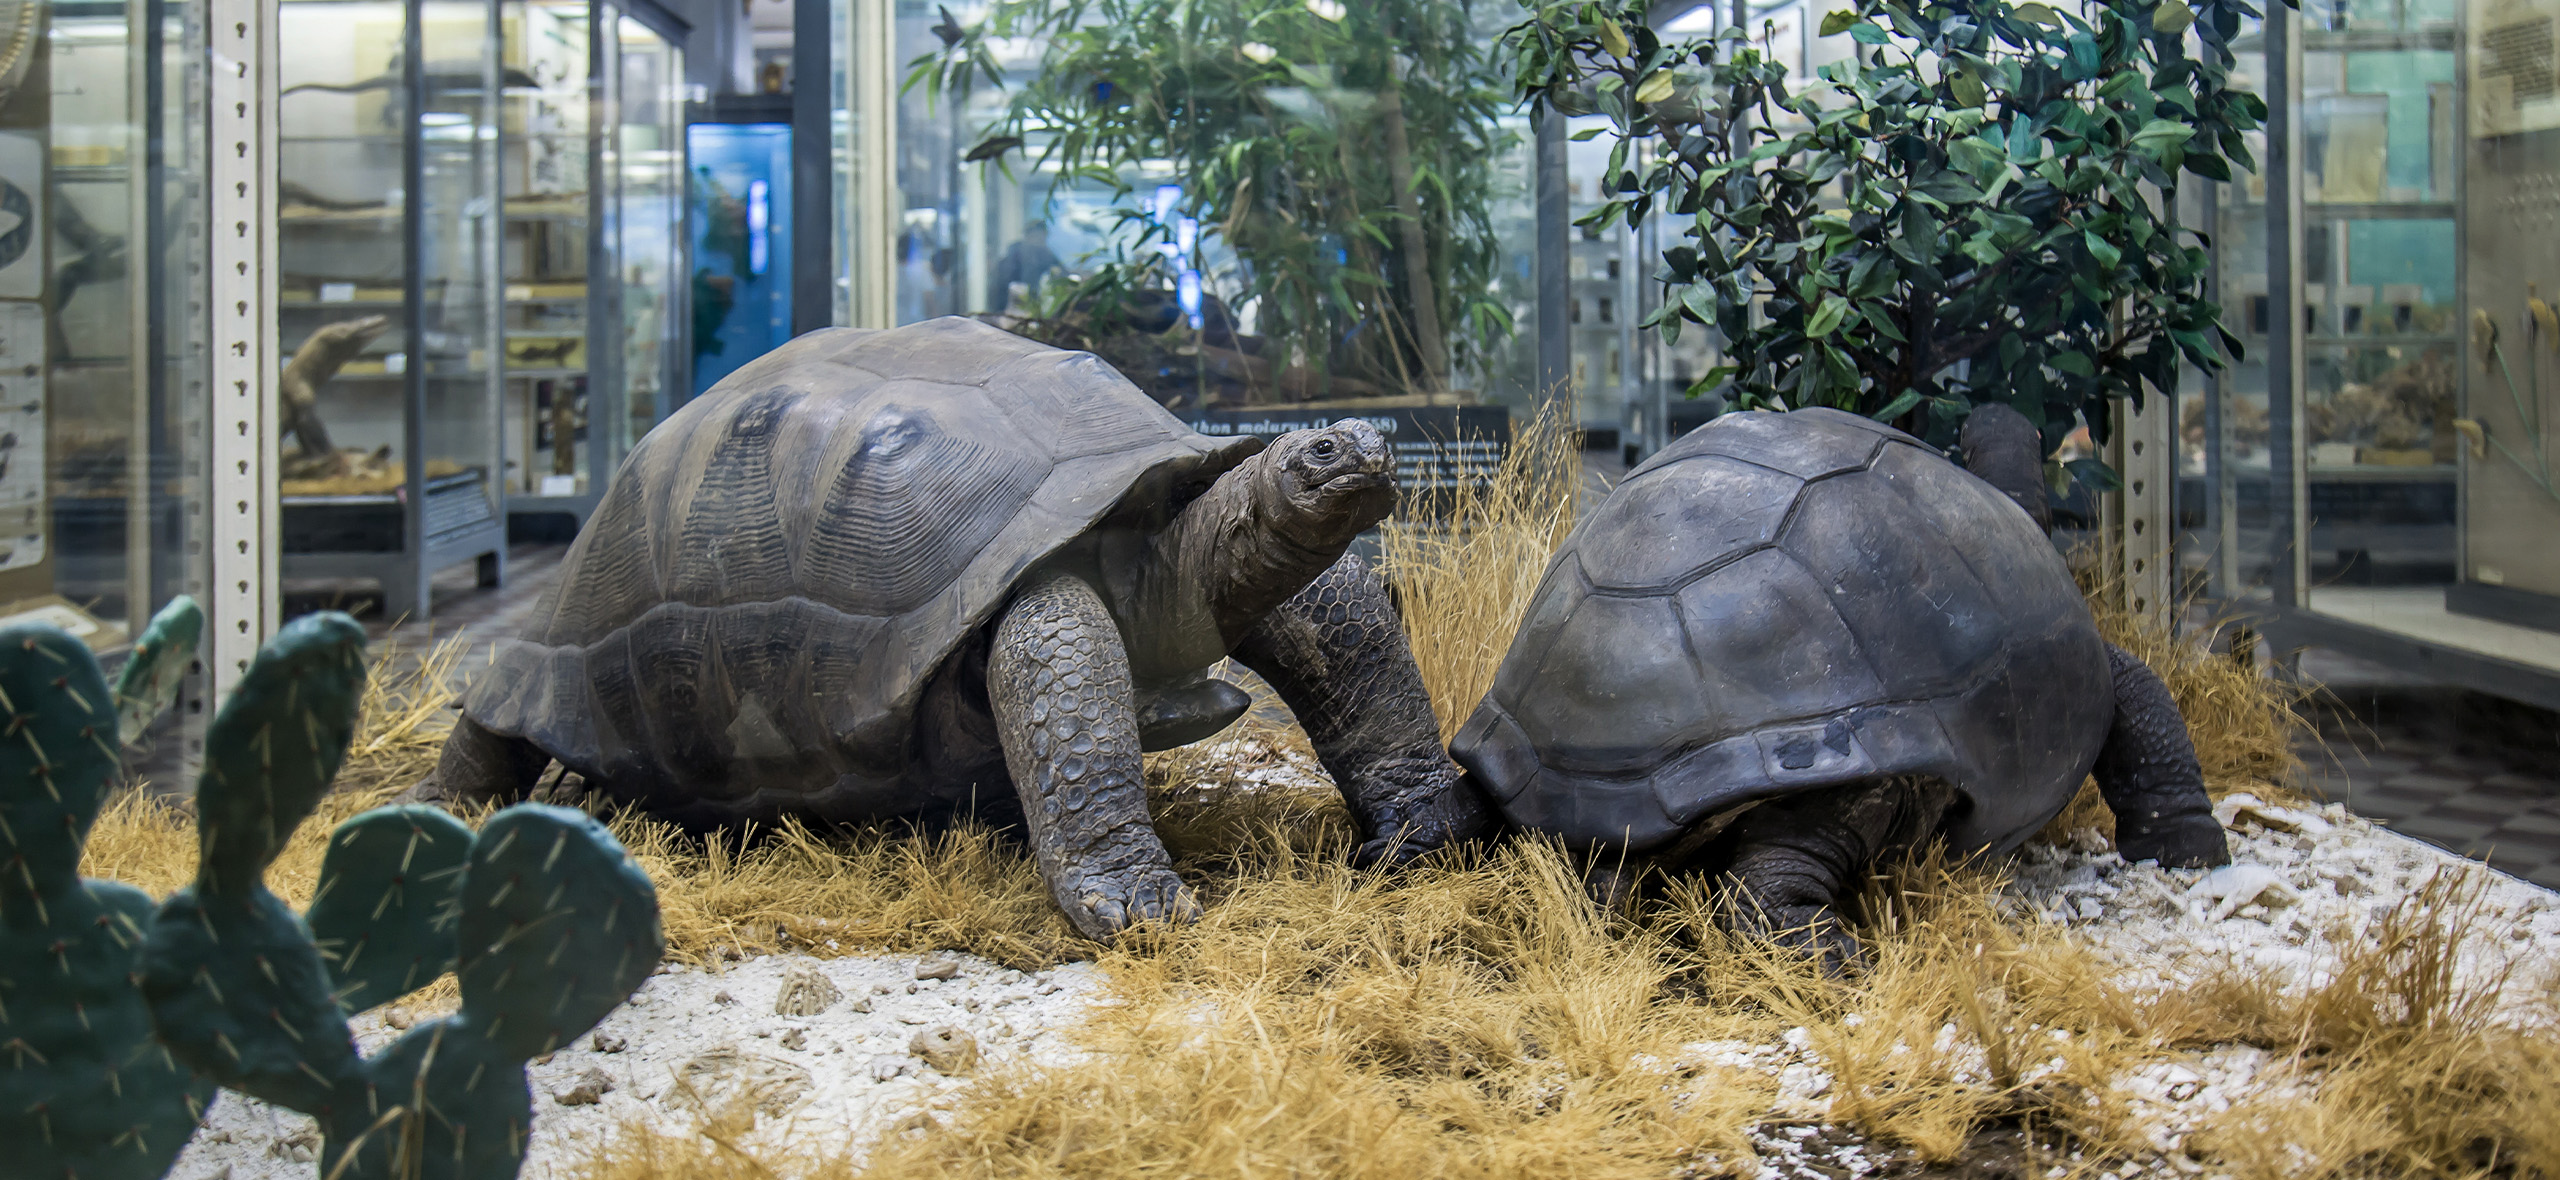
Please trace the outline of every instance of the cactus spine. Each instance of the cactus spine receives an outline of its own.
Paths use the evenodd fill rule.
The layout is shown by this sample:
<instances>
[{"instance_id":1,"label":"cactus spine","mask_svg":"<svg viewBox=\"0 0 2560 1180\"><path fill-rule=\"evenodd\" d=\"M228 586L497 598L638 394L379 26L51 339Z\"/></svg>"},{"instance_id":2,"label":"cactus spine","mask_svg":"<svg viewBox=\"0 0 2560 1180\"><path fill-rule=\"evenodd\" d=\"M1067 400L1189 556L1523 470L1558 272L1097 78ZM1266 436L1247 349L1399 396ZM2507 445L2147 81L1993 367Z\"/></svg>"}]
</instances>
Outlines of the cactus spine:
<instances>
[{"instance_id":1,"label":"cactus spine","mask_svg":"<svg viewBox=\"0 0 2560 1180\"><path fill-rule=\"evenodd\" d=\"M178 1059L245 1093L314 1115L325 1138L320 1171L349 1180L499 1180L516 1174L532 1119L523 1063L583 1034L642 982L664 952L653 887L601 825L575 810L525 804L497 814L474 836L432 809L387 808L356 817L335 832L308 926L263 887L263 873L333 778L352 732L363 674L361 629L341 614L298 619L266 646L211 727L198 799L201 854L196 882L164 902L149 925L142 986L161 1036ZM462 1005L455 1015L418 1025L372 1060L356 1054L344 1011L392 997L440 973L449 961L459 976Z\"/></svg>"},{"instance_id":2,"label":"cactus spine","mask_svg":"<svg viewBox=\"0 0 2560 1180\"><path fill-rule=\"evenodd\" d=\"M175 693L176 678L156 679L170 663L182 675L202 621L193 603L181 597L155 619L128 662L124 681L148 685L144 698L114 697L86 646L48 625L0 628L0 835L0 1144L8 1144L7 1172L50 1180L148 1180L163 1175L190 1135L214 1087L192 1080L153 1039L149 1016L134 979L150 897L131 886L77 876L83 844L119 766L122 718L133 718L135 732ZM151 664L137 681L136 663Z\"/></svg>"}]
</instances>

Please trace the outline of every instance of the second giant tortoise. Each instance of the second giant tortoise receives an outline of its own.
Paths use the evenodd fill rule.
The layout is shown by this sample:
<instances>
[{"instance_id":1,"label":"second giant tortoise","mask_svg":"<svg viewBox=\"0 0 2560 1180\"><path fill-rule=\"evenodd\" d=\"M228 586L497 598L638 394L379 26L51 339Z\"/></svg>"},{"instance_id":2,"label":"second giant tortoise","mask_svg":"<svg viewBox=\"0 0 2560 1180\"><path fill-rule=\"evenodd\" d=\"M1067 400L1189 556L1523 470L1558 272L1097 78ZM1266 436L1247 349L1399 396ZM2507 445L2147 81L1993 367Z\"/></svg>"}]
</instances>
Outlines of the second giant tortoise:
<instances>
[{"instance_id":1,"label":"second giant tortoise","mask_svg":"<svg viewBox=\"0 0 2560 1180\"><path fill-rule=\"evenodd\" d=\"M1438 742L1432 712L1381 583L1346 547L1392 507L1393 459L1377 431L1355 420L1262 440L1197 435L1092 356L1053 349L956 317L882 331L835 329L808 334L737 370L647 435L631 452L525 631L474 684L422 799L475 801L523 795L553 758L605 796L697 827L799 815L822 820L932 818L966 810L1022 825L1054 895L1078 930L1099 938L1141 919L1182 917L1196 908L1148 820L1139 753L1208 736L1237 717L1249 698L1205 670L1229 654L1266 678L1295 712L1364 830L1363 860L1401 859L1489 824Z\"/></svg>"},{"instance_id":2,"label":"second giant tortoise","mask_svg":"<svg viewBox=\"0 0 2560 1180\"><path fill-rule=\"evenodd\" d=\"M2046 535L2038 432L2012 408L1977 408L1962 435L1970 473L1908 435L1858 416L1827 409L1728 414L1688 434L1628 475L1555 554L1490 692L1457 736L1452 752L1511 821L1588 848L1700 860L1722 875L1736 924L1804 947L1837 964L1856 952L1830 909L1839 891L1883 852L1940 836L1956 851L2006 852L2060 812L2094 768L2125 857L2194 866L2228 859L2185 725L2161 681L2139 659L2103 640L2071 574Z\"/></svg>"}]
</instances>

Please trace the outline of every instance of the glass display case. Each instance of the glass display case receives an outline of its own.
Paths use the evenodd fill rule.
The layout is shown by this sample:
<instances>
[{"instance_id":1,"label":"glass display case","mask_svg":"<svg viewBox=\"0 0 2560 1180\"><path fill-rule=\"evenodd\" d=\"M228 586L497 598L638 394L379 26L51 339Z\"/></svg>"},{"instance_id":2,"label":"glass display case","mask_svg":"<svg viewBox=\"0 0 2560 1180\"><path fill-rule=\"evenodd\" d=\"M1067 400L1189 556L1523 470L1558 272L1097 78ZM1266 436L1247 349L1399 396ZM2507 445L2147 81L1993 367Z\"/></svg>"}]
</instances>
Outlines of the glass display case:
<instances>
[{"instance_id":1,"label":"glass display case","mask_svg":"<svg viewBox=\"0 0 2560 1180\"><path fill-rule=\"evenodd\" d=\"M473 561L482 586L501 580L509 513L560 513L582 521L628 447L670 408L670 391L682 388L678 277L682 270L681 56L670 35L609 5L559 0L284 0L283 38L300 49L281 62L281 325L289 448L282 465L285 578L375 579L387 614L424 616L435 571Z\"/></svg>"},{"instance_id":2,"label":"glass display case","mask_svg":"<svg viewBox=\"0 0 2560 1180\"><path fill-rule=\"evenodd\" d=\"M2560 256L2549 242L2560 105L2523 94L2482 40L2503 22L2528 21L2548 35L2552 10L2500 0L2462 7L2437 0L2362 0L2307 9L2239 40L2246 84L2272 93L2259 173L2215 189L2208 208L2226 324L2242 339L2248 358L2180 407L2180 561L2192 588L2205 588L2259 617L2280 647L2326 646L2524 699L2560 704L2560 542L2560 499L2547 493L2549 370L2560 365L2560 335L2541 282Z\"/></svg>"},{"instance_id":3,"label":"glass display case","mask_svg":"<svg viewBox=\"0 0 2560 1180\"><path fill-rule=\"evenodd\" d=\"M498 228L500 44L494 11L484 4L407 0L286 0L279 15L283 41L298 48L279 62L280 313L283 429L294 437L280 465L283 577L376 580L386 615L424 617L429 577L446 566L475 561L481 585L499 583L505 555L499 408Z\"/></svg>"},{"instance_id":4,"label":"glass display case","mask_svg":"<svg viewBox=\"0 0 2560 1180\"><path fill-rule=\"evenodd\" d=\"M1057 344L1094 350L1178 412L1315 405L1466 406L1530 396L1512 326L1531 303L1528 231L1529 136L1495 67L1493 45L1509 14L1447 0L1403 0L1369 6L1270 0L1192 8L1165 0L1009 0L947 16L929 5L835 0L835 322L882 326L950 314L980 315ZM1601 399L1613 429L1625 400L1614 385ZM1197 87L1200 103L1134 90ZM1078 79L1099 71L1110 79L1100 90Z\"/></svg>"},{"instance_id":5,"label":"glass display case","mask_svg":"<svg viewBox=\"0 0 2560 1180\"><path fill-rule=\"evenodd\" d=\"M684 363L678 345L684 256L682 56L673 31L654 27L622 6L578 0L509 0L500 6L507 75L501 122L505 223L502 245L504 416L508 424L507 489L511 514L562 513L583 522L631 445L682 399Z\"/></svg>"},{"instance_id":6,"label":"glass display case","mask_svg":"<svg viewBox=\"0 0 2560 1180\"><path fill-rule=\"evenodd\" d=\"M56 624L112 663L151 614L181 593L208 599L206 366L209 348L203 268L206 147L203 16L196 6L97 3L0 5L0 621ZM197 681L161 731L187 729L206 687ZM158 758L184 744L171 741L136 762L154 778L175 769Z\"/></svg>"}]
</instances>

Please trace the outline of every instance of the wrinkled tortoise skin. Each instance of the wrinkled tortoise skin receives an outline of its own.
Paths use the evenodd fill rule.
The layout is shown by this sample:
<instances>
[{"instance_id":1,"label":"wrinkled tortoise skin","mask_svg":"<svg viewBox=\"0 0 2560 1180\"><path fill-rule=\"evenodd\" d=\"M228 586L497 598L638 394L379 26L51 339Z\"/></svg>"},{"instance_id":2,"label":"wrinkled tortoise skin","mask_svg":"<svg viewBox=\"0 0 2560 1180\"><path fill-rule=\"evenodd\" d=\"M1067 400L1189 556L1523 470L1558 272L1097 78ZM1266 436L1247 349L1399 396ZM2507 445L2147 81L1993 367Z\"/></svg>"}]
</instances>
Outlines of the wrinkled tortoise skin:
<instances>
[{"instance_id":1,"label":"wrinkled tortoise skin","mask_svg":"<svg viewBox=\"0 0 2560 1180\"><path fill-rule=\"evenodd\" d=\"M1853 414L1810 409L1726 415L1687 435L1634 471L1557 553L1489 694L1458 735L1452 751L1511 822L1561 835L1578 846L1647 852L1744 803L1903 775L1939 778L1957 790L1942 830L1952 847L2006 852L2060 811L2090 772L2117 714L2109 652L2062 558L2018 503L1907 435Z\"/></svg>"},{"instance_id":2,"label":"wrinkled tortoise skin","mask_svg":"<svg viewBox=\"0 0 2560 1180\"><path fill-rule=\"evenodd\" d=\"M963 644L983 647L988 623L1035 565L1096 566L1160 526L1192 494L1260 449L1259 440L1201 437L1090 354L1061 352L961 318L880 331L829 329L805 335L740 369L643 438L570 550L560 578L526 629L473 684L463 713L498 735L529 740L608 796L697 827L797 814L825 820L1008 805L1001 749L985 713L982 659L949 659ZM933 740L919 741L919 711L934 715Z\"/></svg>"}]
</instances>

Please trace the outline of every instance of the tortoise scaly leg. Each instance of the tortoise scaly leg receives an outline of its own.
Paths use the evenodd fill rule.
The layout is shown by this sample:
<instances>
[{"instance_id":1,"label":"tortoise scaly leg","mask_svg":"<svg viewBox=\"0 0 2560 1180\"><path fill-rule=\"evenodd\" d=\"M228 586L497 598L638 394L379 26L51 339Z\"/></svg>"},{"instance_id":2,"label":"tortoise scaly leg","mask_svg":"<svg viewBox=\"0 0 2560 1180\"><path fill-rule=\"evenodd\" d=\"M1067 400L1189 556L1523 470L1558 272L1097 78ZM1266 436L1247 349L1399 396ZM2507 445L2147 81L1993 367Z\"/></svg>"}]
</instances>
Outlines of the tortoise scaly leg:
<instances>
[{"instance_id":1,"label":"tortoise scaly leg","mask_svg":"<svg viewBox=\"0 0 2560 1180\"><path fill-rule=\"evenodd\" d=\"M440 752L437 767L396 801L403 802L474 805L485 803L508 804L525 799L550 761L550 756L529 740L504 736L488 729L466 715L459 718Z\"/></svg>"},{"instance_id":2,"label":"tortoise scaly leg","mask_svg":"<svg viewBox=\"0 0 2560 1180\"><path fill-rule=\"evenodd\" d=\"M1934 833L1955 794L1943 781L1893 778L1765 800L1744 813L1718 838L1723 869L1717 885L1730 931L1797 950L1818 961L1825 973L1837 975L1862 960L1859 944L1833 910L1843 891L1889 850L1909 846Z\"/></svg>"},{"instance_id":3,"label":"tortoise scaly leg","mask_svg":"<svg viewBox=\"0 0 2560 1180\"><path fill-rule=\"evenodd\" d=\"M1484 837L1497 827L1491 809L1447 754L1416 664L1383 583L1356 555L1346 554L1308 586L1263 617L1238 643L1232 655L1269 681L1297 716L1322 764L1341 789L1364 837L1353 862L1399 864L1445 844Z\"/></svg>"},{"instance_id":4,"label":"tortoise scaly leg","mask_svg":"<svg viewBox=\"0 0 2560 1180\"><path fill-rule=\"evenodd\" d=\"M2116 818L2118 852L2126 861L2157 860L2164 866L2191 868L2230 863L2225 834L2213 814L2188 728L2163 682L2142 660L2114 644L2107 645L2117 709L2093 771L2103 798Z\"/></svg>"},{"instance_id":5,"label":"tortoise scaly leg","mask_svg":"<svg viewBox=\"0 0 2560 1180\"><path fill-rule=\"evenodd\" d=\"M1174 872L1146 809L1139 734L1127 656L1117 627L1099 595L1080 579L1057 574L1035 583L1016 597L997 628L988 662L988 695L1011 778L1021 796L1034 857L1071 924L1088 937L1105 940L1132 923L1148 920L1189 920L1198 916L1198 904Z\"/></svg>"}]
</instances>

